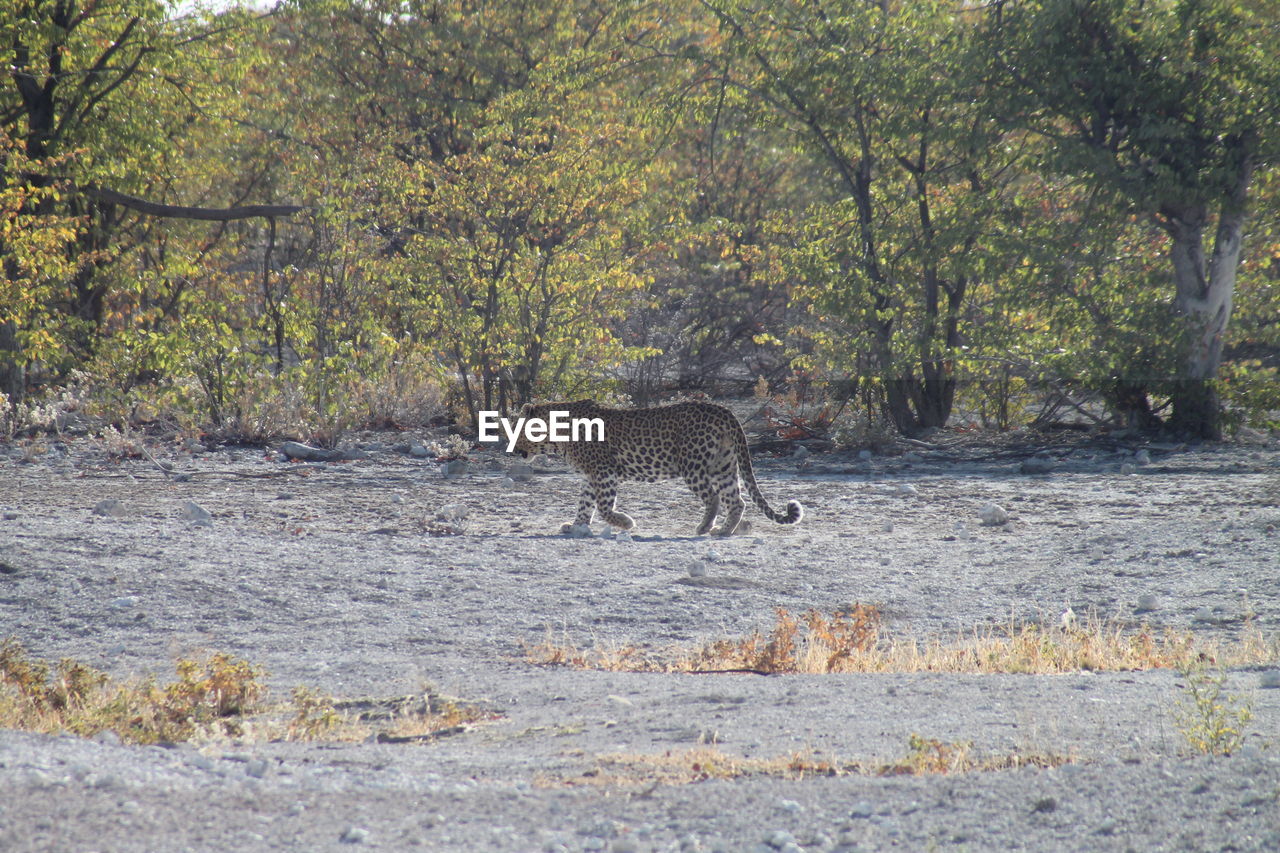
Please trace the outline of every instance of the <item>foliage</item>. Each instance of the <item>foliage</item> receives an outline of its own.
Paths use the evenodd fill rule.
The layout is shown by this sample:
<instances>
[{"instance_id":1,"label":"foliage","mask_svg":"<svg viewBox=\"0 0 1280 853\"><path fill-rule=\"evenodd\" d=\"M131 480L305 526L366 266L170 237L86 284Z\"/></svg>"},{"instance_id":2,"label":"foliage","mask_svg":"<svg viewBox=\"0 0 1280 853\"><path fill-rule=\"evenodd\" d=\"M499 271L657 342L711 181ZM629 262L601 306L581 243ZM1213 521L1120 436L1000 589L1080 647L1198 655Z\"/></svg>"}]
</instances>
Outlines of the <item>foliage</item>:
<instances>
[{"instance_id":1,"label":"foliage","mask_svg":"<svg viewBox=\"0 0 1280 853\"><path fill-rule=\"evenodd\" d=\"M433 419L447 406L464 423L477 408L510 408L530 398L628 393L641 403L680 388L742 393L762 376L772 396L827 394L870 433L884 421L907 433L947 423L953 410L1001 430L1028 422L1044 400L1102 400L1117 419L1145 428L1189 405L1191 365L1228 408L1228 425L1275 423L1279 304L1275 167L1280 64L1266 48L1280 23L1269 6L1220 0L1046 0L959 7L936 0L750 3L741 1L540 4L531 0L293 0L267 10L149 0L7 0L15 14L0 16L8 73L0 89L0 392L7 396L10 433L29 389L56 399L74 374L104 418L259 441L286 435L332 444L349 427ZM205 221L147 214L103 199L102 188L172 205L300 204L295 216ZM1178 269L1202 269L1204 281L1233 284L1219 331L1188 319L1212 306L1169 284Z\"/></svg>"},{"instance_id":2,"label":"foliage","mask_svg":"<svg viewBox=\"0 0 1280 853\"><path fill-rule=\"evenodd\" d=\"M1201 753L1213 755L1228 755L1236 751L1243 743L1245 731L1253 716L1250 703L1237 696L1225 692L1226 672L1211 673L1200 662L1183 664L1177 670L1184 683L1184 691L1175 704L1174 712L1178 730L1192 748Z\"/></svg>"}]
</instances>

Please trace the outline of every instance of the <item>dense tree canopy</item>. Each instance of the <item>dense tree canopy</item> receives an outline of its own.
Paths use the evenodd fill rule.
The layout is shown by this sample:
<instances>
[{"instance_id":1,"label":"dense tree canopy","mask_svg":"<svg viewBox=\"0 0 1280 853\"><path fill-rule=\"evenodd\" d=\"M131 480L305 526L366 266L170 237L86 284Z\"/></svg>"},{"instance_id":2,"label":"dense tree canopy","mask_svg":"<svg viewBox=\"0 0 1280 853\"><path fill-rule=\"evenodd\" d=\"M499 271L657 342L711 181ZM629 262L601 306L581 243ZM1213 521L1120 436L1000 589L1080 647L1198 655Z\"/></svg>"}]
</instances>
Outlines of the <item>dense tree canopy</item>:
<instances>
[{"instance_id":1,"label":"dense tree canopy","mask_svg":"<svg viewBox=\"0 0 1280 853\"><path fill-rule=\"evenodd\" d=\"M1276 239L1280 16L1273 4L1235 0L1020 0L970 6L927 0L528 2L496 0L292 0L268 9L140 0L0 0L0 266L0 389L12 405L28 391L81 382L113 417L168 419L251 438L290 433L327 441L357 422L405 422L408 403L461 420L538 397L621 393L642 401L678 390L812 389L831 399L857 398L908 435L961 420L1011 427L1064 409L1152 428L1168 415L1179 432L1210 438L1243 416L1267 420L1279 397L1280 242Z\"/></svg>"}]
</instances>

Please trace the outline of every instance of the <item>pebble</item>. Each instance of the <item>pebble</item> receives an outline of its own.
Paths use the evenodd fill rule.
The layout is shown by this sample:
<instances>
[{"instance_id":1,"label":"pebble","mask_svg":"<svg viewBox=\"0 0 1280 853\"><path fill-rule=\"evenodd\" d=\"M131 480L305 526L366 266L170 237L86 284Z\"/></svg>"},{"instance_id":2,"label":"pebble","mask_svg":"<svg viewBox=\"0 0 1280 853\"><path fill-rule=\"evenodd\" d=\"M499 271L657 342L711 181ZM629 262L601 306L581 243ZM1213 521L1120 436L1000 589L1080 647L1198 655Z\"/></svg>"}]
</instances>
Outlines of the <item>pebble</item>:
<instances>
[{"instance_id":1,"label":"pebble","mask_svg":"<svg viewBox=\"0 0 1280 853\"><path fill-rule=\"evenodd\" d=\"M870 818L874 811L873 806L867 801L858 801L852 808L850 812L850 817L858 819Z\"/></svg>"},{"instance_id":2,"label":"pebble","mask_svg":"<svg viewBox=\"0 0 1280 853\"><path fill-rule=\"evenodd\" d=\"M181 517L193 523L198 526L210 526L212 523L212 514L207 510L197 503L193 501L185 502L181 511Z\"/></svg>"},{"instance_id":3,"label":"pebble","mask_svg":"<svg viewBox=\"0 0 1280 853\"><path fill-rule=\"evenodd\" d=\"M127 514L127 509L124 503L117 499L104 499L95 504L92 510L93 514L101 516L112 517L122 517Z\"/></svg>"},{"instance_id":4,"label":"pebble","mask_svg":"<svg viewBox=\"0 0 1280 853\"><path fill-rule=\"evenodd\" d=\"M988 503L979 511L983 526L997 526L1005 524L1009 519L1008 513L1001 507L994 503Z\"/></svg>"},{"instance_id":5,"label":"pebble","mask_svg":"<svg viewBox=\"0 0 1280 853\"><path fill-rule=\"evenodd\" d=\"M115 598L110 602L110 606L115 609L128 609L136 606L139 602L139 597L130 595Z\"/></svg>"},{"instance_id":6,"label":"pebble","mask_svg":"<svg viewBox=\"0 0 1280 853\"><path fill-rule=\"evenodd\" d=\"M894 530L894 522L890 520L885 522L882 527L882 532L888 533L892 533Z\"/></svg>"},{"instance_id":7,"label":"pebble","mask_svg":"<svg viewBox=\"0 0 1280 853\"><path fill-rule=\"evenodd\" d=\"M262 779L266 774L268 767L267 761L260 759L254 759L247 762L245 768L245 774L253 778Z\"/></svg>"},{"instance_id":8,"label":"pebble","mask_svg":"<svg viewBox=\"0 0 1280 853\"><path fill-rule=\"evenodd\" d=\"M344 458L342 451L319 448L293 441L284 441L279 448L280 452L290 459L321 462Z\"/></svg>"},{"instance_id":9,"label":"pebble","mask_svg":"<svg viewBox=\"0 0 1280 853\"><path fill-rule=\"evenodd\" d=\"M349 826L339 837L339 842L349 844L357 844L365 842L369 835L369 831L361 827Z\"/></svg>"},{"instance_id":10,"label":"pebble","mask_svg":"<svg viewBox=\"0 0 1280 853\"><path fill-rule=\"evenodd\" d=\"M776 803L776 808L781 811L791 814L798 814L804 810L801 804L794 800L785 799L781 799Z\"/></svg>"},{"instance_id":11,"label":"pebble","mask_svg":"<svg viewBox=\"0 0 1280 853\"><path fill-rule=\"evenodd\" d=\"M811 453L808 448L802 445L797 445L793 451L792 456L797 459L803 459Z\"/></svg>"},{"instance_id":12,"label":"pebble","mask_svg":"<svg viewBox=\"0 0 1280 853\"><path fill-rule=\"evenodd\" d=\"M1147 465L1151 464L1152 460L1150 453L1147 449L1141 449L1135 453L1134 461L1138 465Z\"/></svg>"},{"instance_id":13,"label":"pebble","mask_svg":"<svg viewBox=\"0 0 1280 853\"><path fill-rule=\"evenodd\" d=\"M1149 593L1145 593L1138 596L1135 608L1135 613L1144 613L1153 612L1160 609L1160 603L1158 598L1155 594Z\"/></svg>"},{"instance_id":14,"label":"pebble","mask_svg":"<svg viewBox=\"0 0 1280 853\"><path fill-rule=\"evenodd\" d=\"M502 487L510 490L516 486L516 481L510 477L504 477L501 483Z\"/></svg>"},{"instance_id":15,"label":"pebble","mask_svg":"<svg viewBox=\"0 0 1280 853\"><path fill-rule=\"evenodd\" d=\"M897 486L896 490L899 495L915 497L919 495L919 490L913 485L908 483L904 483Z\"/></svg>"},{"instance_id":16,"label":"pebble","mask_svg":"<svg viewBox=\"0 0 1280 853\"><path fill-rule=\"evenodd\" d=\"M1135 465L1130 462L1123 462L1120 468L1120 473L1123 475L1131 475L1135 473L1136 469Z\"/></svg>"},{"instance_id":17,"label":"pebble","mask_svg":"<svg viewBox=\"0 0 1280 853\"><path fill-rule=\"evenodd\" d=\"M467 508L463 505L454 503L441 506L436 513L436 519L447 523L454 524L464 519L467 514Z\"/></svg>"},{"instance_id":18,"label":"pebble","mask_svg":"<svg viewBox=\"0 0 1280 853\"><path fill-rule=\"evenodd\" d=\"M425 458L430 455L428 449L423 445L416 443L411 443L408 450L409 455L415 458Z\"/></svg>"},{"instance_id":19,"label":"pebble","mask_svg":"<svg viewBox=\"0 0 1280 853\"><path fill-rule=\"evenodd\" d=\"M1040 456L1037 456L1022 460L1019 467L1021 473L1034 475L1051 473L1056 467L1056 461L1050 457Z\"/></svg>"},{"instance_id":20,"label":"pebble","mask_svg":"<svg viewBox=\"0 0 1280 853\"><path fill-rule=\"evenodd\" d=\"M779 829L775 829L765 835L763 839L764 843L770 847L776 849L782 849L788 845L795 845L796 841L793 834L785 830Z\"/></svg>"},{"instance_id":21,"label":"pebble","mask_svg":"<svg viewBox=\"0 0 1280 853\"><path fill-rule=\"evenodd\" d=\"M1276 689L1280 688L1280 669L1272 669L1260 673L1259 678L1259 687L1266 689Z\"/></svg>"},{"instance_id":22,"label":"pebble","mask_svg":"<svg viewBox=\"0 0 1280 853\"><path fill-rule=\"evenodd\" d=\"M440 472L443 479L456 479L466 475L468 468L468 460L462 459L454 459L440 464Z\"/></svg>"},{"instance_id":23,"label":"pebble","mask_svg":"<svg viewBox=\"0 0 1280 853\"><path fill-rule=\"evenodd\" d=\"M699 560L695 560L691 562L688 571L690 577L704 577L707 573L707 566L705 561Z\"/></svg>"},{"instance_id":24,"label":"pebble","mask_svg":"<svg viewBox=\"0 0 1280 853\"><path fill-rule=\"evenodd\" d=\"M516 482L526 482L532 479L534 475L533 467L526 462L514 462L508 470L508 477Z\"/></svg>"}]
</instances>

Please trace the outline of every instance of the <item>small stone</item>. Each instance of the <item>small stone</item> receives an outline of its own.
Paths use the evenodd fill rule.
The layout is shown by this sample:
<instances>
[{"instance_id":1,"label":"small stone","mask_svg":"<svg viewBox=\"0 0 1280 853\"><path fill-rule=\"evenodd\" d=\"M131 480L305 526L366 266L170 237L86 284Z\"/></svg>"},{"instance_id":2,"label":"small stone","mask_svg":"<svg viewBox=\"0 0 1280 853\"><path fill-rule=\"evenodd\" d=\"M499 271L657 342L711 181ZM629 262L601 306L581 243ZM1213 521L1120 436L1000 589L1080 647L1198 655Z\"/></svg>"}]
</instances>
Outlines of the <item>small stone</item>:
<instances>
[{"instance_id":1,"label":"small stone","mask_svg":"<svg viewBox=\"0 0 1280 853\"><path fill-rule=\"evenodd\" d=\"M92 512L96 515L110 517L122 517L128 513L125 504L121 501L117 499L105 499L100 501L93 507Z\"/></svg>"},{"instance_id":2,"label":"small stone","mask_svg":"<svg viewBox=\"0 0 1280 853\"><path fill-rule=\"evenodd\" d=\"M999 526L1008 522L1009 518L1008 512L995 503L987 503L980 511L980 517L983 526Z\"/></svg>"},{"instance_id":3,"label":"small stone","mask_svg":"<svg viewBox=\"0 0 1280 853\"><path fill-rule=\"evenodd\" d=\"M803 445L797 445L793 451L792 456L797 459L803 459L809 455L810 453L809 449Z\"/></svg>"},{"instance_id":4,"label":"small stone","mask_svg":"<svg viewBox=\"0 0 1280 853\"><path fill-rule=\"evenodd\" d=\"M1022 461L1019 466L1021 473L1032 475L1048 474L1056 468L1056 460L1047 456L1035 456Z\"/></svg>"},{"instance_id":5,"label":"small stone","mask_svg":"<svg viewBox=\"0 0 1280 853\"><path fill-rule=\"evenodd\" d=\"M1135 613L1146 613L1153 612L1160 609L1160 603L1158 598L1155 594L1149 593L1144 593L1139 596L1136 602Z\"/></svg>"},{"instance_id":6,"label":"small stone","mask_svg":"<svg viewBox=\"0 0 1280 853\"><path fill-rule=\"evenodd\" d=\"M245 774L251 777L260 779L265 777L268 768L267 761L261 759L254 759L247 762L245 768Z\"/></svg>"},{"instance_id":7,"label":"small stone","mask_svg":"<svg viewBox=\"0 0 1280 853\"><path fill-rule=\"evenodd\" d=\"M873 452L869 449L864 449L859 451L858 455L858 459L862 461L870 461L873 457Z\"/></svg>"},{"instance_id":8,"label":"small stone","mask_svg":"<svg viewBox=\"0 0 1280 853\"><path fill-rule=\"evenodd\" d=\"M366 450L358 448L347 448L340 451L340 459L347 461L353 461L368 460L373 458L372 454Z\"/></svg>"},{"instance_id":9,"label":"small stone","mask_svg":"<svg viewBox=\"0 0 1280 853\"><path fill-rule=\"evenodd\" d=\"M339 837L339 842L349 844L360 844L367 840L369 833L366 829L354 826L349 826Z\"/></svg>"},{"instance_id":10,"label":"small stone","mask_svg":"<svg viewBox=\"0 0 1280 853\"><path fill-rule=\"evenodd\" d=\"M801 804L794 800L782 799L777 802L776 807L779 810L791 814L798 814L804 810Z\"/></svg>"},{"instance_id":11,"label":"small stone","mask_svg":"<svg viewBox=\"0 0 1280 853\"><path fill-rule=\"evenodd\" d=\"M181 517L199 526L208 526L212 524L212 517L211 513L194 501L185 502L181 511Z\"/></svg>"},{"instance_id":12,"label":"small stone","mask_svg":"<svg viewBox=\"0 0 1280 853\"><path fill-rule=\"evenodd\" d=\"M464 476L467 472L469 464L467 459L454 459L446 462L442 463L440 469L442 478L447 479L456 479Z\"/></svg>"},{"instance_id":13,"label":"small stone","mask_svg":"<svg viewBox=\"0 0 1280 853\"><path fill-rule=\"evenodd\" d=\"M1280 669L1272 669L1260 673L1259 678L1259 687L1266 689L1276 689L1280 688Z\"/></svg>"},{"instance_id":14,"label":"small stone","mask_svg":"<svg viewBox=\"0 0 1280 853\"><path fill-rule=\"evenodd\" d=\"M914 497L919 495L919 491L914 485L907 483L902 483L897 486L896 490L898 494L903 496Z\"/></svg>"},{"instance_id":15,"label":"small stone","mask_svg":"<svg viewBox=\"0 0 1280 853\"><path fill-rule=\"evenodd\" d=\"M122 742L118 733L110 729L106 729L94 735L93 740L100 744L112 746L119 746Z\"/></svg>"},{"instance_id":16,"label":"small stone","mask_svg":"<svg viewBox=\"0 0 1280 853\"><path fill-rule=\"evenodd\" d=\"M1202 606L1195 611L1191 619L1196 622L1211 623L1217 621L1212 610L1207 606Z\"/></svg>"},{"instance_id":17,"label":"small stone","mask_svg":"<svg viewBox=\"0 0 1280 853\"><path fill-rule=\"evenodd\" d=\"M961 541L966 541L970 539L971 534L966 524L962 521L955 522L954 531L955 538Z\"/></svg>"},{"instance_id":18,"label":"small stone","mask_svg":"<svg viewBox=\"0 0 1280 853\"><path fill-rule=\"evenodd\" d=\"M690 565L688 571L690 577L704 577L707 573L707 566L705 561L699 560L693 560Z\"/></svg>"},{"instance_id":19,"label":"small stone","mask_svg":"<svg viewBox=\"0 0 1280 853\"><path fill-rule=\"evenodd\" d=\"M1111 818L1107 818L1102 821L1096 830L1097 834L1106 835L1111 835L1115 833L1117 826L1117 821Z\"/></svg>"},{"instance_id":20,"label":"small stone","mask_svg":"<svg viewBox=\"0 0 1280 853\"><path fill-rule=\"evenodd\" d=\"M408 450L409 455L415 458L425 458L431 454L424 445L417 443L410 443Z\"/></svg>"},{"instance_id":21,"label":"small stone","mask_svg":"<svg viewBox=\"0 0 1280 853\"><path fill-rule=\"evenodd\" d=\"M517 482L526 482L532 479L534 475L534 471L531 465L526 462L514 462L508 470L508 474L509 478Z\"/></svg>"},{"instance_id":22,"label":"small stone","mask_svg":"<svg viewBox=\"0 0 1280 853\"><path fill-rule=\"evenodd\" d=\"M850 817L857 819L861 819L870 818L874 812L873 806L868 801L858 801L852 808L850 812Z\"/></svg>"},{"instance_id":23,"label":"small stone","mask_svg":"<svg viewBox=\"0 0 1280 853\"><path fill-rule=\"evenodd\" d=\"M115 609L128 609L136 606L139 602L139 597L130 595L116 598L110 602L110 606Z\"/></svg>"},{"instance_id":24,"label":"small stone","mask_svg":"<svg viewBox=\"0 0 1280 853\"><path fill-rule=\"evenodd\" d=\"M394 494L390 496L391 503L401 505L405 503L405 499L403 495L398 494Z\"/></svg>"},{"instance_id":25,"label":"small stone","mask_svg":"<svg viewBox=\"0 0 1280 853\"><path fill-rule=\"evenodd\" d=\"M455 503L442 506L436 510L436 519L451 524L455 524L463 520L467 514L467 508L463 505Z\"/></svg>"},{"instance_id":26,"label":"small stone","mask_svg":"<svg viewBox=\"0 0 1280 853\"><path fill-rule=\"evenodd\" d=\"M888 533L892 533L894 530L894 522L891 520L885 522L882 527L882 532Z\"/></svg>"},{"instance_id":27,"label":"small stone","mask_svg":"<svg viewBox=\"0 0 1280 853\"><path fill-rule=\"evenodd\" d=\"M293 441L284 441L279 448L280 452L290 459L305 461L328 461L342 458L342 451L328 450Z\"/></svg>"},{"instance_id":28,"label":"small stone","mask_svg":"<svg viewBox=\"0 0 1280 853\"><path fill-rule=\"evenodd\" d=\"M510 477L505 477L501 482L502 487L506 489L513 489L516 485L516 481Z\"/></svg>"},{"instance_id":29,"label":"small stone","mask_svg":"<svg viewBox=\"0 0 1280 853\"><path fill-rule=\"evenodd\" d=\"M1138 465L1147 465L1151 464L1152 460L1150 453L1147 449L1141 449L1135 453L1134 462Z\"/></svg>"},{"instance_id":30,"label":"small stone","mask_svg":"<svg viewBox=\"0 0 1280 853\"><path fill-rule=\"evenodd\" d=\"M776 829L765 835L763 841L770 847L776 849L781 849L788 845L794 845L796 842L794 835L786 830Z\"/></svg>"},{"instance_id":31,"label":"small stone","mask_svg":"<svg viewBox=\"0 0 1280 853\"><path fill-rule=\"evenodd\" d=\"M1053 796L1048 796L1037 799L1033 804L1032 811L1036 813L1047 813L1055 811L1058 806L1057 800Z\"/></svg>"},{"instance_id":32,"label":"small stone","mask_svg":"<svg viewBox=\"0 0 1280 853\"><path fill-rule=\"evenodd\" d=\"M1135 465L1130 462L1123 462L1120 468L1120 473L1123 475L1131 475L1135 473L1136 469Z\"/></svg>"}]
</instances>

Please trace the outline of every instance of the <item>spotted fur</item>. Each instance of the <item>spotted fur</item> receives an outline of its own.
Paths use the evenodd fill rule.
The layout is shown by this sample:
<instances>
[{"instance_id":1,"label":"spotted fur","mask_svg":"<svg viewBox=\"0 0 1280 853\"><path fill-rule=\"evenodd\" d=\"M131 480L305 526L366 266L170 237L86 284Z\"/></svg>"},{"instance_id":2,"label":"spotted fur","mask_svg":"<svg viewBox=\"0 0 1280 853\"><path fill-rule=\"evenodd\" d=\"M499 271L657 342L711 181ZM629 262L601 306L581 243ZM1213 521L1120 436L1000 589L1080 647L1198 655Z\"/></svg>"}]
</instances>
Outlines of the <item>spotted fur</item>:
<instances>
[{"instance_id":1,"label":"spotted fur","mask_svg":"<svg viewBox=\"0 0 1280 853\"><path fill-rule=\"evenodd\" d=\"M551 409L567 411L570 418L601 418L604 423L604 441L530 442L521 435L514 448L523 455L541 452L560 454L587 479L572 526L589 524L597 511L608 524L628 531L634 527L633 518L614 509L618 486L624 480L649 482L682 477L706 508L696 534L731 535L740 527L745 506L739 483L740 476L757 507L771 520L785 525L800 522L804 511L797 500L788 501L785 514L773 511L761 493L755 479L745 434L735 415L723 406L702 402L682 402L651 408L618 410L584 400L526 405L520 415L547 419ZM712 526L721 510L725 516L722 526L713 530Z\"/></svg>"}]
</instances>

